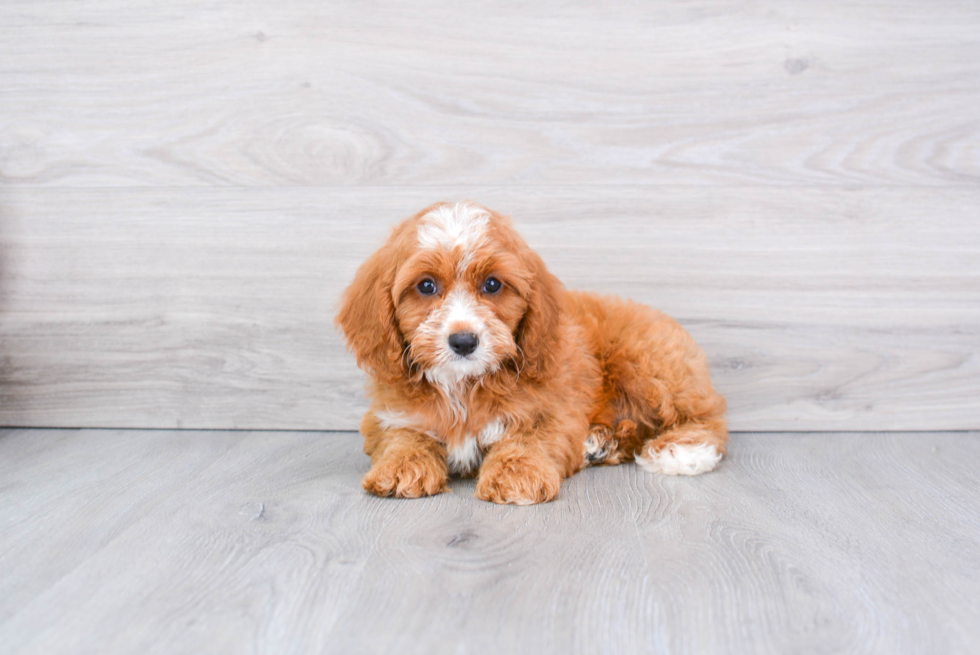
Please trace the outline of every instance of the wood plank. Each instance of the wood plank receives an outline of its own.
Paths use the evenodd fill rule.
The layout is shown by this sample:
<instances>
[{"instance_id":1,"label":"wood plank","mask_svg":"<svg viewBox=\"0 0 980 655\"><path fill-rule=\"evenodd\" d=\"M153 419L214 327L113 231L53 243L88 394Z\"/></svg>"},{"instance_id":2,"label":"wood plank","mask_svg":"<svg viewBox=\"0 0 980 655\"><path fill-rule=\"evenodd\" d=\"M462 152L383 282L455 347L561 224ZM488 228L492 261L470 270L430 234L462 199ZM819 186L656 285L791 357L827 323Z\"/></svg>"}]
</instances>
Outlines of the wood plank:
<instances>
[{"instance_id":1,"label":"wood plank","mask_svg":"<svg viewBox=\"0 0 980 655\"><path fill-rule=\"evenodd\" d=\"M738 434L720 470L694 479L647 475L633 465L589 470L566 482L556 502L531 508L498 507L473 498L473 481L455 481L451 493L420 501L368 498L358 485L368 462L351 434L8 430L0 432L0 535L0 642L11 655L238 652L577 653L673 652L680 653L965 653L980 650L980 565L974 553L980 534L980 499L974 465L980 455L980 434Z\"/></svg>"},{"instance_id":2,"label":"wood plank","mask_svg":"<svg viewBox=\"0 0 980 655\"><path fill-rule=\"evenodd\" d=\"M618 187L615 194L587 187L515 188L503 187L360 189L35 189L7 188L0 205L0 424L34 426L355 429L364 406L361 377L332 326L336 300L362 259L380 244L391 223L438 199L475 198L514 216L522 232L568 286L624 295L667 311L684 323L709 352L717 385L729 397L731 424L737 430L971 429L980 427L980 362L975 355L980 338L980 189L716 188L709 194L691 187Z\"/></svg>"},{"instance_id":3,"label":"wood plank","mask_svg":"<svg viewBox=\"0 0 980 655\"><path fill-rule=\"evenodd\" d=\"M0 9L0 182L57 186L201 185L664 184L976 185L980 178L980 5L970 0L814 3L803 0L741 4L697 0L681 3L505 3L477 6L441 1L377 9L352 2L166 2L111 0L94 3L5 0Z\"/></svg>"}]
</instances>

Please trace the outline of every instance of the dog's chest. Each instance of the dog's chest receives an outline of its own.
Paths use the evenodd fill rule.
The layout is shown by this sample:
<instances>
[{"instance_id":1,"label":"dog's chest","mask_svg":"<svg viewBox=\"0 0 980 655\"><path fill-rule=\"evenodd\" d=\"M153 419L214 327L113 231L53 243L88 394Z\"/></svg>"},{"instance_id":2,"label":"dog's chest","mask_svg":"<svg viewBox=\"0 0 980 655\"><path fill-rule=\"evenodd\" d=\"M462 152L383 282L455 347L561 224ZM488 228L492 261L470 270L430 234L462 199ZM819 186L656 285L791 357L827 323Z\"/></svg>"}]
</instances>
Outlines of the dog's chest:
<instances>
[{"instance_id":1,"label":"dog's chest","mask_svg":"<svg viewBox=\"0 0 980 655\"><path fill-rule=\"evenodd\" d=\"M479 468L483 456L483 452L502 437L505 429L503 422L498 419L492 419L476 434L468 433L460 440L455 440L451 445L447 445L447 463L451 473L461 475L472 475Z\"/></svg>"},{"instance_id":2,"label":"dog's chest","mask_svg":"<svg viewBox=\"0 0 980 655\"><path fill-rule=\"evenodd\" d=\"M375 416L384 429L412 429L423 433L446 446L447 450L447 464L452 473L462 475L470 475L478 469L485 450L501 439L506 429L506 423L500 418L490 418L478 427L470 423L461 428L457 424L445 429L433 425L421 415L386 409L374 411Z\"/></svg>"}]
</instances>

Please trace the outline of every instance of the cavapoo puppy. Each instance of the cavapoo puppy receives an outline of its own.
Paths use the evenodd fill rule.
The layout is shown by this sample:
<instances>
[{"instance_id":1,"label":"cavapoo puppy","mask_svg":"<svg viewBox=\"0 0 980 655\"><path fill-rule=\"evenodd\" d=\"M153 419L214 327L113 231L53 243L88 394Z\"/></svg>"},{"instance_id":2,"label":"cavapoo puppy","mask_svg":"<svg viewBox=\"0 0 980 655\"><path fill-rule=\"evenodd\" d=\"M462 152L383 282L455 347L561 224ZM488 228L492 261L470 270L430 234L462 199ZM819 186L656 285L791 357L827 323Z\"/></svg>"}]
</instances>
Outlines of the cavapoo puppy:
<instances>
[{"instance_id":1,"label":"cavapoo puppy","mask_svg":"<svg viewBox=\"0 0 980 655\"><path fill-rule=\"evenodd\" d=\"M628 300L566 290L513 228L509 219L474 203L438 203L394 227L386 243L362 265L344 295L337 322L361 368L368 373L371 405L360 426L373 465L362 481L364 489L376 495L412 498L446 492L448 475L477 476L476 496L497 503L532 504L555 499L563 479L590 465L636 462L655 473L694 475L715 469L726 450L725 399L712 388L706 357L687 332L668 316Z\"/></svg>"}]
</instances>

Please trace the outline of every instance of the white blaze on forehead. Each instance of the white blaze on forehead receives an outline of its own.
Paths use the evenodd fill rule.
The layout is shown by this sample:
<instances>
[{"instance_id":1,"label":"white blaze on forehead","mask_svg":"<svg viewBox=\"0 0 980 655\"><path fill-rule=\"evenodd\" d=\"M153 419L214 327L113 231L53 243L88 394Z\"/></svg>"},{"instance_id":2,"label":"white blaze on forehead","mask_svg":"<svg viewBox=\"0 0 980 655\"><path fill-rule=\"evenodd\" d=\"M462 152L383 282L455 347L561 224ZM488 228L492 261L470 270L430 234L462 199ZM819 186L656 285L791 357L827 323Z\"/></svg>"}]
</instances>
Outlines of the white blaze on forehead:
<instances>
[{"instance_id":1,"label":"white blaze on forehead","mask_svg":"<svg viewBox=\"0 0 980 655\"><path fill-rule=\"evenodd\" d=\"M483 241L490 219L489 211L472 203L456 203L438 207L424 216L419 226L417 234L420 246L424 249L439 249L450 251L457 247L470 254L478 248Z\"/></svg>"}]
</instances>

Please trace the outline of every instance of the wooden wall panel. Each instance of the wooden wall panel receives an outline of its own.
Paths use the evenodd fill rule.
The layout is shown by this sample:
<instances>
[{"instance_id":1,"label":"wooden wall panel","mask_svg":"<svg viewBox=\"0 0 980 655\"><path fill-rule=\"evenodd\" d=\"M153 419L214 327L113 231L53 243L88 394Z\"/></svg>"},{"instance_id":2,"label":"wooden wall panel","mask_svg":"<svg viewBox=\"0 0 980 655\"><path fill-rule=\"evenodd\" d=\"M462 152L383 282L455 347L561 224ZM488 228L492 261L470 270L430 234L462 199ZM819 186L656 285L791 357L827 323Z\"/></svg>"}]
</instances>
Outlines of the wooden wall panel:
<instances>
[{"instance_id":1,"label":"wooden wall panel","mask_svg":"<svg viewBox=\"0 0 980 655\"><path fill-rule=\"evenodd\" d=\"M390 225L435 198L476 198L514 216L522 232L568 286L624 295L663 309L682 321L710 353L718 386L730 398L732 427L739 430L964 429L980 427L980 361L980 224L975 219L980 190L849 189L715 188L709 192L688 188L620 187L614 193L589 187L534 188L485 187L406 189L127 189L107 197L101 189L18 189L3 196L1 240L4 271L0 293L0 404L3 424L65 426L353 429L363 408L361 377L331 324L337 299L359 263L381 242Z\"/></svg>"},{"instance_id":2,"label":"wooden wall panel","mask_svg":"<svg viewBox=\"0 0 980 655\"><path fill-rule=\"evenodd\" d=\"M515 215L525 234L568 285L627 295L667 310L688 326L710 354L719 386L730 398L732 427L743 430L980 429L978 350L980 342L980 119L980 5L969 1L678 3L497 2L483 7L439 0L413 5L301 0L289 3L9 0L0 5L0 426L353 429L364 405L359 376L332 327L333 304L359 261L377 245L392 222L437 199L473 198Z\"/></svg>"},{"instance_id":3,"label":"wooden wall panel","mask_svg":"<svg viewBox=\"0 0 980 655\"><path fill-rule=\"evenodd\" d=\"M975 185L980 179L980 38L980 5L972 0L719 3L715 2L519 3L381 3L247 0L239 2L156 1L52 2L5 0L0 11L0 181L61 186L195 185L698 184L880 184Z\"/></svg>"}]
</instances>

